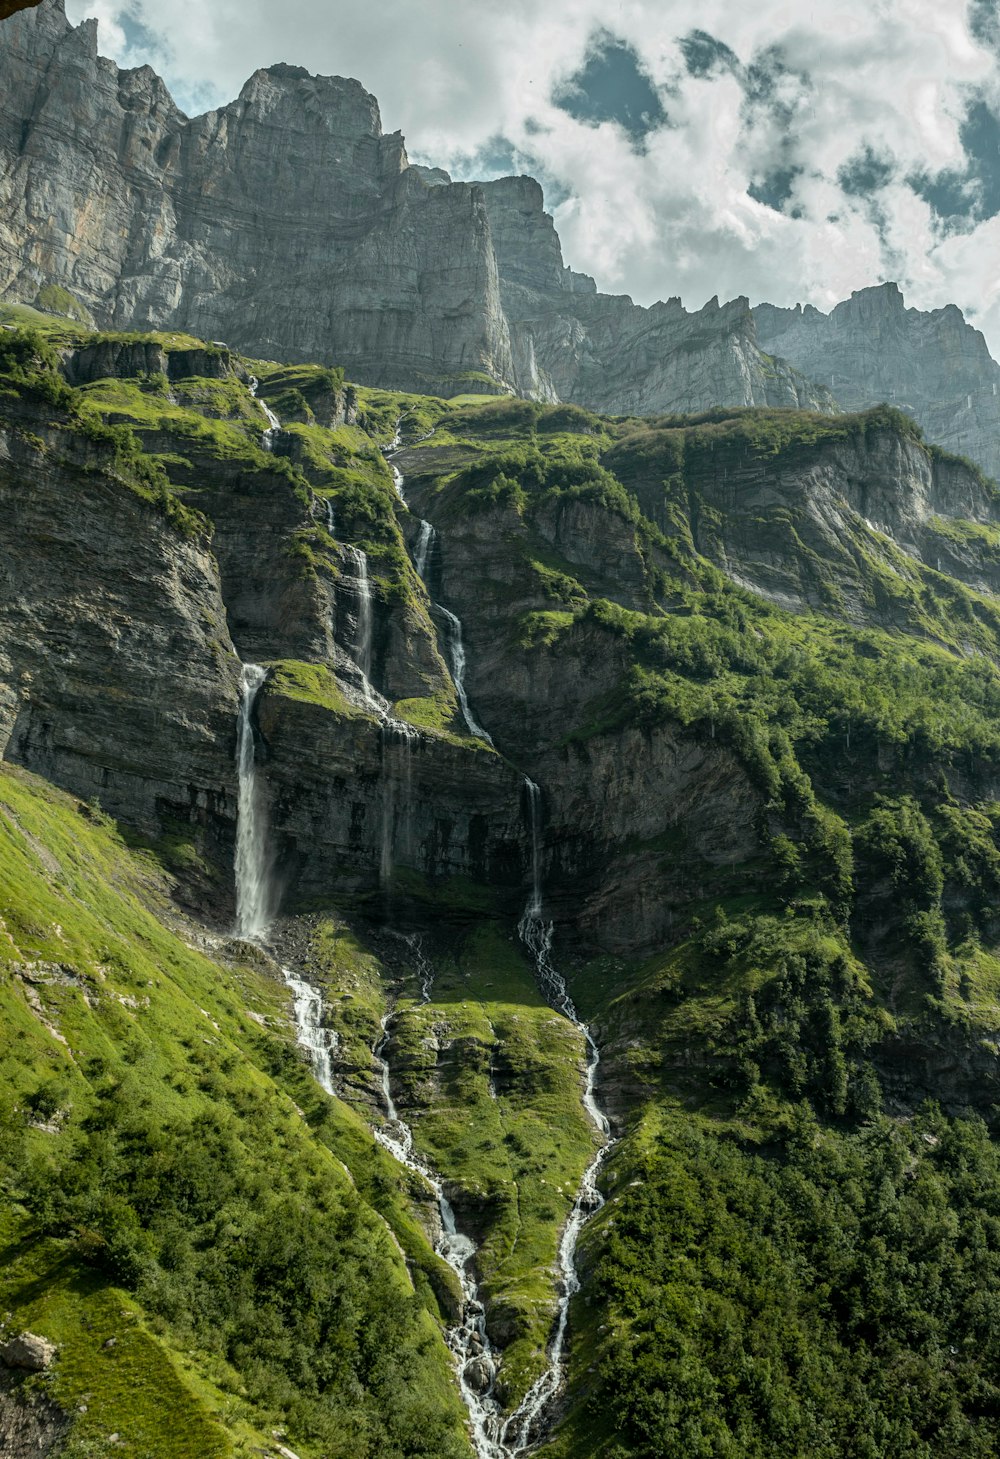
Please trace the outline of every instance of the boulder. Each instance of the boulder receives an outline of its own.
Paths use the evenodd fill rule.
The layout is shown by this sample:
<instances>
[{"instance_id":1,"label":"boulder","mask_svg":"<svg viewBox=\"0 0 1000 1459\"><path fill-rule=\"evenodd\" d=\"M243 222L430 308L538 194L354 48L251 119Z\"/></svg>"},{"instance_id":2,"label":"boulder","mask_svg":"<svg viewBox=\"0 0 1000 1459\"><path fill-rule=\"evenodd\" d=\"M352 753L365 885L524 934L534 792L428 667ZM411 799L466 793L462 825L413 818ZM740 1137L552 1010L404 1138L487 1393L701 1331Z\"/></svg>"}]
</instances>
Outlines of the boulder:
<instances>
[{"instance_id":1,"label":"boulder","mask_svg":"<svg viewBox=\"0 0 1000 1459\"><path fill-rule=\"evenodd\" d=\"M43 1337L29 1332L24 1332L13 1337L0 1347L0 1360L6 1367L33 1372L45 1371L51 1364L57 1353L57 1346Z\"/></svg>"}]
</instances>

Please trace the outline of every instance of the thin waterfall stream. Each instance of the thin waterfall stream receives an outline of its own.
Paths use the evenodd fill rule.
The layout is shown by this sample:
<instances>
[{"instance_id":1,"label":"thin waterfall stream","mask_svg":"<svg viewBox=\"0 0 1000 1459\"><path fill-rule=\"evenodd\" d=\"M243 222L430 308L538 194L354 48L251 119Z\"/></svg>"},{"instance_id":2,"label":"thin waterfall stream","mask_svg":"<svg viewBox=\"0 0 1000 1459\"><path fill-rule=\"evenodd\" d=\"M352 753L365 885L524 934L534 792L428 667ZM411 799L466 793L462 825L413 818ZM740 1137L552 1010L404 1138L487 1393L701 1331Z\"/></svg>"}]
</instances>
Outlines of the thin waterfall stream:
<instances>
[{"instance_id":1,"label":"thin waterfall stream","mask_svg":"<svg viewBox=\"0 0 1000 1459\"><path fill-rule=\"evenodd\" d=\"M258 397L259 383L257 377L251 376L248 382L248 389L250 394L263 413L268 423L268 429L263 433L261 445L266 452L273 452L275 438L281 428L279 418L263 399Z\"/></svg>"},{"instance_id":2,"label":"thin waterfall stream","mask_svg":"<svg viewBox=\"0 0 1000 1459\"><path fill-rule=\"evenodd\" d=\"M432 616L440 619L443 625L442 632L450 670L464 721L470 734L493 746L492 738L475 717L471 708L465 686L466 661L461 620L452 612L432 599L431 604ZM426 586L429 561L436 537L435 527L425 519L416 517L419 533L413 552L414 568ZM410 510L403 489L404 477L392 458L400 447L400 419L391 444L385 450L397 494L401 502ZM431 432L419 439L427 439Z\"/></svg>"},{"instance_id":3,"label":"thin waterfall stream","mask_svg":"<svg viewBox=\"0 0 1000 1459\"><path fill-rule=\"evenodd\" d=\"M564 1363L570 1303L581 1287L575 1255L586 1220L604 1205L604 1200L597 1183L600 1170L613 1143L609 1121L597 1101L596 1084L601 1054L588 1026L580 1019L564 981L551 959L554 925L544 919L541 858L541 791L534 782L525 776L525 789L529 807L532 842L532 893L518 927L520 937L534 958L540 987L548 1002L578 1027L584 1034L588 1056L583 1104L601 1139L600 1147L586 1168L559 1246L561 1285L555 1326L548 1353L549 1365L505 1424L503 1438L513 1456L521 1454L533 1444L564 1381Z\"/></svg>"},{"instance_id":4,"label":"thin waterfall stream","mask_svg":"<svg viewBox=\"0 0 1000 1459\"><path fill-rule=\"evenodd\" d=\"M527 776L524 782L531 827L532 883L530 898L518 926L519 936L534 959L540 987L549 1003L582 1030L588 1051L583 1103L602 1141L587 1167L559 1244L560 1290L546 1369L507 1419L493 1392L499 1359L490 1342L475 1269L477 1246L459 1229L441 1177L417 1154L412 1130L395 1104L389 1058L394 1013L384 1015L372 1053L378 1068L387 1126L373 1129L374 1137L393 1157L425 1179L437 1201L441 1228L435 1249L457 1274L463 1298L459 1319L445 1331L469 1418L477 1459L516 1459L543 1439L551 1420L552 1405L563 1385L570 1302L581 1286L575 1259L580 1235L588 1217L604 1204L596 1180L613 1142L609 1123L595 1096L600 1053L589 1028L580 1020L564 980L552 962L553 923L545 921L542 878L541 791ZM254 710L268 672L260 665L244 664L237 727L238 806L235 867L237 935L261 943L273 916L273 896L266 807L256 773ZM328 1094L334 1095L333 1062L337 1035L323 1025L324 998L320 990L283 966L281 972L292 994L298 1042L308 1053L316 1079ZM465 659L459 620L449 611L434 605L452 632L448 644L459 701L469 732L493 743L471 713L464 688ZM391 876L395 809L385 793L380 878L384 886ZM430 1002L434 973L417 937L406 938L416 962L423 1004ZM421 518L413 562L423 579L435 538L432 525ZM370 668L370 598L368 620L359 607L357 655L366 683L365 660ZM399 725L407 740L403 792L408 796L411 725ZM402 475L392 466L396 488L403 503ZM358 564L358 580L367 583L367 565ZM398 725L385 714L382 734Z\"/></svg>"},{"instance_id":5,"label":"thin waterfall stream","mask_svg":"<svg viewBox=\"0 0 1000 1459\"><path fill-rule=\"evenodd\" d=\"M596 1181L613 1142L609 1121L597 1101L596 1088L601 1053L588 1026L580 1019L563 977L554 966L551 954L555 926L544 918L542 866L541 790L526 776L524 782L530 817L532 857L532 892L518 927L519 936L534 959L540 987L548 1002L581 1030L585 1039L587 1058L583 1104L601 1140L600 1146L585 1170L559 1245L560 1289L555 1323L548 1351L548 1366L498 1432L490 1423L482 1430L473 1422L479 1459L514 1459L538 1443L565 1377L565 1354L570 1304L581 1285L576 1263L577 1246L586 1221L605 1203ZM466 663L460 619L441 605L432 601L432 610L444 620L452 675L465 721L470 732L493 746L493 741L471 712L464 684ZM419 530L412 558L419 576L425 581L436 533L432 523L417 517ZM406 507L402 474L391 459L400 448L400 421L387 454L397 495ZM384 1038L378 1048L384 1049L388 1039Z\"/></svg>"},{"instance_id":6,"label":"thin waterfall stream","mask_svg":"<svg viewBox=\"0 0 1000 1459\"><path fill-rule=\"evenodd\" d=\"M416 1153L412 1129L401 1115L392 1094L390 1065L387 1055L392 1035L393 1014L390 1010L381 1020L381 1032L372 1052L379 1069L383 1103L389 1128L374 1128L375 1138L401 1163L421 1175L433 1191L438 1204L440 1231L434 1250L456 1271L464 1300L458 1321L446 1329L446 1339L453 1357L461 1394L469 1415L474 1448L479 1459L511 1459L511 1452L500 1438L504 1420L502 1407L492 1395L498 1362L486 1331L485 1312L474 1269L477 1248L473 1240L458 1229L454 1210L445 1193L442 1178ZM407 938L416 962L421 988L421 1003L430 1002L434 973L418 938Z\"/></svg>"}]
</instances>

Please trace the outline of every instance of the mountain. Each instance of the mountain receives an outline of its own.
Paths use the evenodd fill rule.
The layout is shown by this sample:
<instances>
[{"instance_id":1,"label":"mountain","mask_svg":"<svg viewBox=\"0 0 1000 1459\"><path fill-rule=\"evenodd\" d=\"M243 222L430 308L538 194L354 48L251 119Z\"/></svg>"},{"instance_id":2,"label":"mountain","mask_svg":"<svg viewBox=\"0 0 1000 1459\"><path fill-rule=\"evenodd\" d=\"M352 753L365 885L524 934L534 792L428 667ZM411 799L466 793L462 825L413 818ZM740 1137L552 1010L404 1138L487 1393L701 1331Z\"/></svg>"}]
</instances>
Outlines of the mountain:
<instances>
[{"instance_id":1,"label":"mountain","mask_svg":"<svg viewBox=\"0 0 1000 1459\"><path fill-rule=\"evenodd\" d=\"M956 305L928 312L907 308L897 284L889 283L858 291L826 315L811 306L782 309L764 303L753 310L759 343L787 357L801 372L827 385L846 409L856 409L882 399L910 412L920 421L930 439L977 462L991 477L1000 477L1000 368L990 355L983 334L969 325Z\"/></svg>"},{"instance_id":2,"label":"mountain","mask_svg":"<svg viewBox=\"0 0 1000 1459\"><path fill-rule=\"evenodd\" d=\"M13 1037L1 1052L5 1260L0 1295L10 1326L58 1344L42 1385L0 1364L0 1433L30 1434L36 1452L86 1454L456 1455L636 1456L683 1445L694 1452L995 1455L992 1298L1000 1289L997 1144L1000 839L1000 505L994 485L891 406L854 414L721 407L699 415L610 418L564 403L418 396L351 385L328 365L262 363L179 332L103 334L56 315L7 306L0 317L0 490L5 589L0 607L0 1003Z\"/></svg>"},{"instance_id":3,"label":"mountain","mask_svg":"<svg viewBox=\"0 0 1000 1459\"><path fill-rule=\"evenodd\" d=\"M906 309L894 284L859 292L826 317L811 307L788 311L739 299L688 312L676 298L644 308L625 296L601 295L592 279L567 267L538 183L524 176L479 184L453 183L443 170L409 165L401 134L383 135L377 102L357 81L311 76L301 68L279 65L255 73L234 103L198 118L186 119L149 67L124 72L97 54L97 23L70 26L61 0L43 0L41 7L6 24L0 77L0 297L32 303L42 288L62 290L62 305L111 328L171 328L222 340L255 357L328 362L371 385L452 395L469 390L565 401L615 415L701 410L715 405L859 409L885 400L911 410L932 440L967 455L992 475L1000 471L999 368L955 306L925 314Z\"/></svg>"},{"instance_id":4,"label":"mountain","mask_svg":"<svg viewBox=\"0 0 1000 1459\"><path fill-rule=\"evenodd\" d=\"M443 172L409 166L401 135L383 135L377 102L356 81L318 77L282 64L255 73L233 104L190 121L182 115L150 68L124 72L98 56L96 21L72 28L60 0L45 0L38 11L7 24L0 61L0 295L31 303L42 286L68 289L104 327L177 328L224 340L257 357L329 361L369 384L454 394L469 388L575 400L609 410L690 409L715 403L812 405L829 399L779 362L760 357L746 299L689 315L676 301L647 310L597 292L592 281L567 269L538 185L526 177L478 186L451 182Z\"/></svg>"}]
</instances>

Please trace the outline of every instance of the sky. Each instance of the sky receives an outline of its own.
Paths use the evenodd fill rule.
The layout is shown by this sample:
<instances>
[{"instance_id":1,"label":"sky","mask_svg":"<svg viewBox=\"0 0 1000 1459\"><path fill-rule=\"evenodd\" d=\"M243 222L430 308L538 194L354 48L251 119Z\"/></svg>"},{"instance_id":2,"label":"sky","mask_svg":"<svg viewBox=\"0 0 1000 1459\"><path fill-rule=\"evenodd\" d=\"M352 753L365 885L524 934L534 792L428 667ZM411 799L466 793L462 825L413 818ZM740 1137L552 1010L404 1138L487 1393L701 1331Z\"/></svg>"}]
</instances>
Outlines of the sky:
<instances>
[{"instance_id":1,"label":"sky","mask_svg":"<svg viewBox=\"0 0 1000 1459\"><path fill-rule=\"evenodd\" d=\"M355 77L378 98L385 131L403 130L411 160L444 167L457 179L529 172L541 181L570 266L594 276L601 291L629 294L642 305L678 294L693 309L714 295L829 308L853 290L893 278L912 305L926 310L957 302L1000 358L1000 7L995 0L739 0L504 0L500 5L443 0L384 0L365 6L332 0L65 0L70 19L99 18L101 51L125 65L153 64L189 115L227 103L256 68L283 60L322 73Z\"/></svg>"}]
</instances>

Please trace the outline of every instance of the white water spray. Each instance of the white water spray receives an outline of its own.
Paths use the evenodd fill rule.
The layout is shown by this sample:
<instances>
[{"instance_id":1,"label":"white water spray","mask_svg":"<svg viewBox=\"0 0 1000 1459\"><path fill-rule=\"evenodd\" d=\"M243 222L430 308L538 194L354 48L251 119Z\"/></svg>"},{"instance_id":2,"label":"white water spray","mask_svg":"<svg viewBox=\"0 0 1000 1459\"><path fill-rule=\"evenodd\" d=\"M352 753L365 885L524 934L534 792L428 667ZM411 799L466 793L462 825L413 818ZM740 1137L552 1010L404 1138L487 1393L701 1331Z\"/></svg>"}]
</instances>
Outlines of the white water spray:
<instances>
[{"instance_id":1,"label":"white water spray","mask_svg":"<svg viewBox=\"0 0 1000 1459\"><path fill-rule=\"evenodd\" d=\"M541 794L538 786L526 777L525 781L532 835L532 892L518 929L524 943L534 957L540 985L547 1000L584 1032L587 1049L587 1069L583 1103L601 1138L602 1145L587 1167L560 1242L559 1255L561 1286L555 1326L549 1349L549 1365L503 1428L503 1441L511 1455L519 1455L529 1448L564 1381L566 1342L570 1302L581 1286L576 1264L576 1252L581 1232L589 1216L605 1204L596 1180L612 1143L609 1122L597 1102L595 1090L600 1059L599 1050L587 1026L580 1020L563 979L550 960L554 926L543 918L541 858Z\"/></svg>"},{"instance_id":2,"label":"white water spray","mask_svg":"<svg viewBox=\"0 0 1000 1459\"><path fill-rule=\"evenodd\" d=\"M473 1269L476 1246L470 1238L458 1230L454 1210L446 1196L441 1179L415 1151L412 1129L400 1114L392 1093L388 1052L392 1013L381 1019L381 1034L372 1052L379 1067L382 1097L388 1125L374 1131L377 1140L401 1163L420 1174L433 1191L438 1204L441 1231L434 1250L456 1271L464 1300L458 1321L446 1330L446 1339L453 1357L461 1394L468 1412L474 1448L479 1459L512 1459L512 1453L501 1439L503 1412L492 1392L498 1363L486 1330L484 1308ZM406 938L416 957L422 1002L429 1002L434 974L417 938Z\"/></svg>"},{"instance_id":3,"label":"white water spray","mask_svg":"<svg viewBox=\"0 0 1000 1459\"><path fill-rule=\"evenodd\" d=\"M436 531L430 522L424 519L419 519L419 532L414 551L414 566L421 579L426 582L426 575L429 558L436 535Z\"/></svg>"},{"instance_id":4,"label":"white water spray","mask_svg":"<svg viewBox=\"0 0 1000 1459\"><path fill-rule=\"evenodd\" d=\"M367 556L363 550L353 545L345 545L344 551L353 567L351 580L356 600L355 614L353 654L366 686L366 695L370 689L370 679L372 663L372 605Z\"/></svg>"},{"instance_id":5,"label":"white water spray","mask_svg":"<svg viewBox=\"0 0 1000 1459\"><path fill-rule=\"evenodd\" d=\"M241 695L237 726L238 805L235 861L236 935L253 940L262 936L268 924L270 911L270 882L266 835L267 819L255 771L255 751L252 718L256 698L266 678L266 669L254 664L243 664L242 669Z\"/></svg>"},{"instance_id":6,"label":"white water spray","mask_svg":"<svg viewBox=\"0 0 1000 1459\"><path fill-rule=\"evenodd\" d=\"M327 1094L335 1096L333 1077L333 1060L338 1043L336 1032L323 1025L324 998L320 989L298 977L288 967L281 967L282 975L293 996L293 1004L298 1043L308 1053L315 1078Z\"/></svg>"},{"instance_id":7,"label":"white water spray","mask_svg":"<svg viewBox=\"0 0 1000 1459\"><path fill-rule=\"evenodd\" d=\"M260 408L268 423L268 428L263 434L261 443L264 450L269 452L273 451L275 437L280 430L280 420L273 410L268 406L266 402L258 397L259 382L256 377L251 376L248 383L249 392Z\"/></svg>"},{"instance_id":8,"label":"white water spray","mask_svg":"<svg viewBox=\"0 0 1000 1459\"><path fill-rule=\"evenodd\" d=\"M464 719L470 734L483 740L492 747L493 742L490 736L474 717L469 703L465 686L466 657L464 648L461 623L457 616L439 604L433 604L434 611L442 617L445 623L445 638L452 676Z\"/></svg>"}]
</instances>

